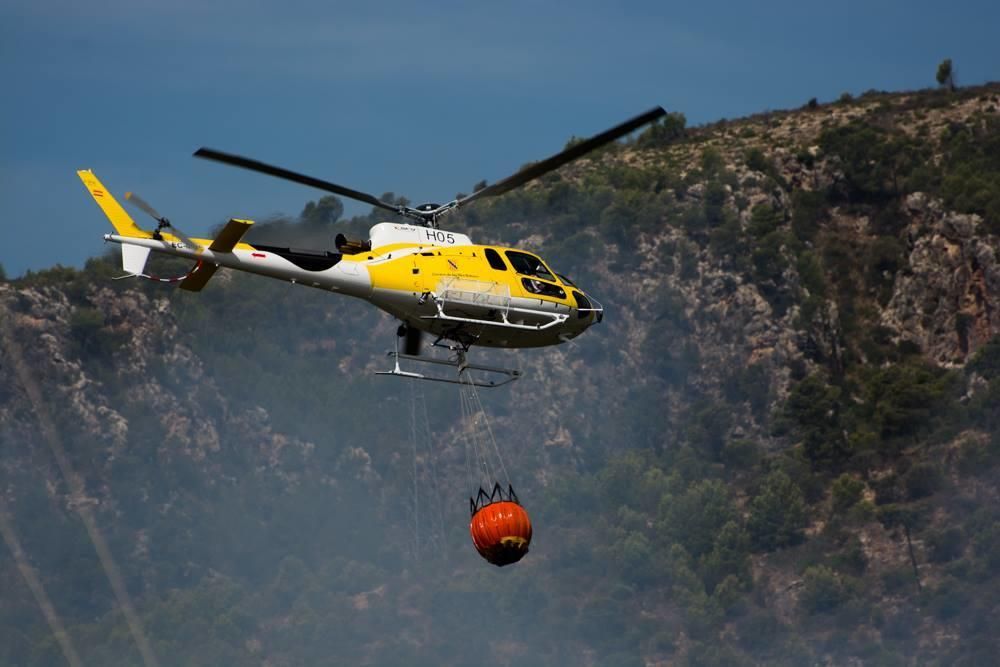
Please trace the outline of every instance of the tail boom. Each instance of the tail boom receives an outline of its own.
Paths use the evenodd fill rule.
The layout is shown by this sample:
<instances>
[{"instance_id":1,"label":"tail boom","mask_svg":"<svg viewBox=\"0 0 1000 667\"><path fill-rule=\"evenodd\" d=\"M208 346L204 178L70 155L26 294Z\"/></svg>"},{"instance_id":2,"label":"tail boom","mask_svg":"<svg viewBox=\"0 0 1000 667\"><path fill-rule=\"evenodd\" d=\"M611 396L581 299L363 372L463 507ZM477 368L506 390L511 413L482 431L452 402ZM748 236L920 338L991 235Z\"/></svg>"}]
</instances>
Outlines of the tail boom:
<instances>
[{"instance_id":1,"label":"tail boom","mask_svg":"<svg viewBox=\"0 0 1000 667\"><path fill-rule=\"evenodd\" d=\"M229 252L212 250L212 241L195 239L203 248L191 249L182 242L164 239L140 238L107 233L104 240L112 242L203 262L203 268L189 278L190 283L181 287L195 291L200 290L217 268L228 268L367 299L372 294L372 285L367 267L356 261L340 261L341 255L335 255L326 262L330 266L317 266L304 261L312 258L288 249L239 243ZM193 280L204 272L203 276Z\"/></svg>"}]
</instances>

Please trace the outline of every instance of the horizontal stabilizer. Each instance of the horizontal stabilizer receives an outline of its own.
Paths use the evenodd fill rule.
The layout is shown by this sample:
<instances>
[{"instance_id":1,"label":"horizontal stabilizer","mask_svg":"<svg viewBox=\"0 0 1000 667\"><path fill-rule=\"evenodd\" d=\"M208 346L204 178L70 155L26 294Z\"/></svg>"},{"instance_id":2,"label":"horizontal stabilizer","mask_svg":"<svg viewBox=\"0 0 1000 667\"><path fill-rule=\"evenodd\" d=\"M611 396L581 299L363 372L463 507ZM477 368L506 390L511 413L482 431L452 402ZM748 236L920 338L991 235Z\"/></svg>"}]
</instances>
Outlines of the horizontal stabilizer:
<instances>
[{"instance_id":1,"label":"horizontal stabilizer","mask_svg":"<svg viewBox=\"0 0 1000 667\"><path fill-rule=\"evenodd\" d=\"M208 248L214 252L220 252L227 253L232 251L249 229L254 223L250 220L230 219L222 230Z\"/></svg>"},{"instance_id":2,"label":"horizontal stabilizer","mask_svg":"<svg viewBox=\"0 0 1000 667\"><path fill-rule=\"evenodd\" d=\"M190 274L179 283L178 287L185 290L194 292L201 291L218 269L217 264L204 262L198 270Z\"/></svg>"},{"instance_id":3,"label":"horizontal stabilizer","mask_svg":"<svg viewBox=\"0 0 1000 667\"><path fill-rule=\"evenodd\" d=\"M144 271L145 265L150 252L150 248L134 245L127 243L122 243L121 247L122 255L122 265L124 270L128 275L135 276L142 275Z\"/></svg>"}]
</instances>

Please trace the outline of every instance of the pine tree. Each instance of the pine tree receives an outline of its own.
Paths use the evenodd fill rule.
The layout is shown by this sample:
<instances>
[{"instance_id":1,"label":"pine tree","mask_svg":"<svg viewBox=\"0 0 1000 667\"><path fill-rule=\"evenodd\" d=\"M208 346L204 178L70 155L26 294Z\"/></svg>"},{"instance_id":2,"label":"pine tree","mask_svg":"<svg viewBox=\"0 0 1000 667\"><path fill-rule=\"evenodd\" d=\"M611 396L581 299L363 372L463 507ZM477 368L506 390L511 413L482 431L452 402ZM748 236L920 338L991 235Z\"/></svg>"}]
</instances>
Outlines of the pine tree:
<instances>
[{"instance_id":1,"label":"pine tree","mask_svg":"<svg viewBox=\"0 0 1000 667\"><path fill-rule=\"evenodd\" d=\"M954 71L951 58L945 58L938 66L936 75L936 79L939 85L946 87L950 91L954 91L956 88L954 77Z\"/></svg>"},{"instance_id":2,"label":"pine tree","mask_svg":"<svg viewBox=\"0 0 1000 667\"><path fill-rule=\"evenodd\" d=\"M779 470L770 473L764 482L759 493L751 502L747 528L754 548L768 551L794 544L801 541L804 529L808 520L805 503L801 491L784 471Z\"/></svg>"}]
</instances>

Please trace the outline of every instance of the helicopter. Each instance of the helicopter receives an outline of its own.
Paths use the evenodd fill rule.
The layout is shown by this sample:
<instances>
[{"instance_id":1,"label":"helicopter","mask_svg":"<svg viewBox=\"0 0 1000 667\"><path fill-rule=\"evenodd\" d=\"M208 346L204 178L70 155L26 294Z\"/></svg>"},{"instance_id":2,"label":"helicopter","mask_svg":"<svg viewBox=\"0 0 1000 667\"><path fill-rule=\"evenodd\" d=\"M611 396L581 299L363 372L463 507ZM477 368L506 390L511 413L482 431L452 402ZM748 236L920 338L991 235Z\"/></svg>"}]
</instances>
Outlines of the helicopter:
<instances>
[{"instance_id":1,"label":"helicopter","mask_svg":"<svg viewBox=\"0 0 1000 667\"><path fill-rule=\"evenodd\" d=\"M76 172L113 227L116 233L104 235L106 241L121 244L124 278L136 277L177 284L182 290L201 291L220 267L234 269L366 300L399 320L393 368L377 374L493 387L517 380L521 371L469 363L466 356L471 347L527 348L567 343L604 318L604 306L565 276L557 273L538 255L521 249L476 244L465 234L442 229L438 223L445 215L478 200L508 192L666 115L665 110L657 106L593 137L575 143L551 157L529 165L509 177L443 204L423 204L415 207L383 201L367 193L237 155L202 147L193 156L299 183L390 211L408 222L380 222L371 227L368 240L349 239L339 233L334 240L335 251L247 243L242 240L254 223L250 220L231 218L213 239L190 238L138 196L127 192L124 198L158 222L154 231L141 229L90 169ZM190 272L175 278L160 278L144 272L151 251L196 261ZM449 366L458 369L458 378L406 371L400 367L400 359ZM446 360L421 355L423 333L434 335L432 346L449 349L454 355ZM479 371L490 380L472 380L461 377L467 370Z\"/></svg>"}]
</instances>

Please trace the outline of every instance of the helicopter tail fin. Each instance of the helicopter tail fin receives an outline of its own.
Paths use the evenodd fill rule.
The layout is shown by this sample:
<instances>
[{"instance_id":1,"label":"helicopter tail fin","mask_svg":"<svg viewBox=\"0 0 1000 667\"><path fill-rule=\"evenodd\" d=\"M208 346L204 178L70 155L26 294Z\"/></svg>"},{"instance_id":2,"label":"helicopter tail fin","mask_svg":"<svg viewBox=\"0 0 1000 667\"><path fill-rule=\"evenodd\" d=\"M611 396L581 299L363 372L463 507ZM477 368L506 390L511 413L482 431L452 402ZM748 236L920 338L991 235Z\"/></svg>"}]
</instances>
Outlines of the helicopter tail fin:
<instances>
[{"instance_id":1,"label":"helicopter tail fin","mask_svg":"<svg viewBox=\"0 0 1000 667\"><path fill-rule=\"evenodd\" d=\"M140 228L97 178L91 170L77 170L78 175L97 204L108 218L115 230L121 236L143 238L151 238L153 234Z\"/></svg>"}]
</instances>

